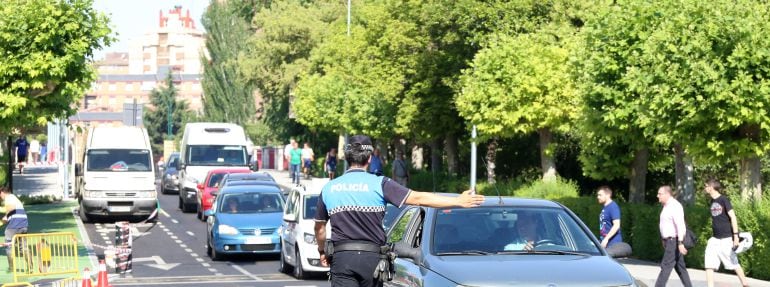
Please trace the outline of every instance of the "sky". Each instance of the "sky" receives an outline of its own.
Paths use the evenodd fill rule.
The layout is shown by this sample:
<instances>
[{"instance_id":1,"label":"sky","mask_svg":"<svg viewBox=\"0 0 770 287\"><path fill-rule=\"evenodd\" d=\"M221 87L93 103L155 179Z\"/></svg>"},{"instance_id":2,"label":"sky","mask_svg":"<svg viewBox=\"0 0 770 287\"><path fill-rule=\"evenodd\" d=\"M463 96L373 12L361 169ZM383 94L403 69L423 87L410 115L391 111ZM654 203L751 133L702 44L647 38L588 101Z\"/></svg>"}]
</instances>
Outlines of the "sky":
<instances>
[{"instance_id":1,"label":"sky","mask_svg":"<svg viewBox=\"0 0 770 287\"><path fill-rule=\"evenodd\" d=\"M208 6L209 0L177 0L173 1L167 0L94 0L94 7L96 10L104 13L110 17L110 25L114 32L117 32L116 41L110 46L95 52L94 59L97 60L103 58L104 54L110 52L128 52L129 43L131 39L139 37L158 26L159 11L163 10L164 15L167 15L169 10L173 9L177 5L181 5L183 13L189 8L191 15L195 21L196 28L202 31L204 30L201 23L201 17L206 7Z\"/></svg>"}]
</instances>

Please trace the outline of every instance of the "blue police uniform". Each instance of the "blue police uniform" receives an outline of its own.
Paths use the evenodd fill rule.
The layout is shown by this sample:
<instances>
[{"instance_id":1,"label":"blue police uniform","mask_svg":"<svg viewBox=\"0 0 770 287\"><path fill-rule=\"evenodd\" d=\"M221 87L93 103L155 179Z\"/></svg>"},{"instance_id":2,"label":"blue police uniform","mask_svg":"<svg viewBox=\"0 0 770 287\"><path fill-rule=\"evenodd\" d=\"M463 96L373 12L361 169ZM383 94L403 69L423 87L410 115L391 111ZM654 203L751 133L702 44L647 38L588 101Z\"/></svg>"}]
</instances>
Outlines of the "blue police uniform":
<instances>
[{"instance_id":1,"label":"blue police uniform","mask_svg":"<svg viewBox=\"0 0 770 287\"><path fill-rule=\"evenodd\" d=\"M399 207L403 205L410 191L389 178L370 174L361 169L350 169L343 175L329 182L323 187L318 204L315 220L322 222L331 221L332 232L331 241L334 246L342 245L348 243L360 243L381 246L385 244L385 233L382 226L387 202ZM380 286L381 282L373 279L373 273L380 258L379 253L363 251L335 251L331 264L332 286Z\"/></svg>"}]
</instances>

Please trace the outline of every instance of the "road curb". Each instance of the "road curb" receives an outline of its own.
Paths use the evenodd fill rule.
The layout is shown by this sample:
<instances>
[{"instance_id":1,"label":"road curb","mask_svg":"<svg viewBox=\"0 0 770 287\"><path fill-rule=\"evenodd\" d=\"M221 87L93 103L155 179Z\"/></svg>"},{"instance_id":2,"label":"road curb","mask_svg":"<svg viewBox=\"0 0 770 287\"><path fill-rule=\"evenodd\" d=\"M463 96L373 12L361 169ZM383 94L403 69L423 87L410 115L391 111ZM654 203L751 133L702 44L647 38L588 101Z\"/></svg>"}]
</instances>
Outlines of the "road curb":
<instances>
[{"instance_id":1,"label":"road curb","mask_svg":"<svg viewBox=\"0 0 770 287\"><path fill-rule=\"evenodd\" d=\"M84 225L76 211L77 207L72 207L71 210L72 214L75 219L81 239L88 253L88 257L91 264L90 268L94 268L96 266L97 260L96 254L89 236L88 235Z\"/></svg>"}]
</instances>

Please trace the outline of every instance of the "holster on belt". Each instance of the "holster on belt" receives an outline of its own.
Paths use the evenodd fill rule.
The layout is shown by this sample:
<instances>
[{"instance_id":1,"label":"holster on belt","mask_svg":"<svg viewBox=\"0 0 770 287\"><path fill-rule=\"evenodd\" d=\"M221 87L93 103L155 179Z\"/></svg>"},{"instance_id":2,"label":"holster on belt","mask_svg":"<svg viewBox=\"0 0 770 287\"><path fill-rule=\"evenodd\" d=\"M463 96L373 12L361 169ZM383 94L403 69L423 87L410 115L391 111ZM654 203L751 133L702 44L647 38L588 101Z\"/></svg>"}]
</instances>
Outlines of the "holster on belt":
<instances>
[{"instance_id":1,"label":"holster on belt","mask_svg":"<svg viewBox=\"0 0 770 287\"><path fill-rule=\"evenodd\" d=\"M394 261L396 257L392 244L388 244L380 247L380 260L377 265L375 269L373 274L373 278L378 280L382 282L390 281L393 279L394 269Z\"/></svg>"},{"instance_id":2,"label":"holster on belt","mask_svg":"<svg viewBox=\"0 0 770 287\"><path fill-rule=\"evenodd\" d=\"M328 239L325 241L324 250L325 255L329 261L332 259L335 249L334 250L333 242L329 239Z\"/></svg>"}]
</instances>

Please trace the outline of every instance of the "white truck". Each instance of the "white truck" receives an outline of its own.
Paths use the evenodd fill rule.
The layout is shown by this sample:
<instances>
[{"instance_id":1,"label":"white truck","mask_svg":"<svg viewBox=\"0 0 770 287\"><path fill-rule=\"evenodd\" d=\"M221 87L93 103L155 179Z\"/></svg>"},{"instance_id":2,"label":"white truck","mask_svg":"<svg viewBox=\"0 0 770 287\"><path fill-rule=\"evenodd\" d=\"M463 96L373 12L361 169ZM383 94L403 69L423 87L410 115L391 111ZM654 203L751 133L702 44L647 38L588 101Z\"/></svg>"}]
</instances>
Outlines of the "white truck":
<instances>
[{"instance_id":1,"label":"white truck","mask_svg":"<svg viewBox=\"0 0 770 287\"><path fill-rule=\"evenodd\" d=\"M79 204L79 214L82 221L86 222L95 216L105 217L118 216L133 216L146 220L157 208L157 196L155 182L155 175L152 152L149 137L146 129L138 127L104 127L92 127L88 132L81 163L77 163L75 167L76 179L76 191Z\"/></svg>"},{"instance_id":2,"label":"white truck","mask_svg":"<svg viewBox=\"0 0 770 287\"><path fill-rule=\"evenodd\" d=\"M243 128L237 124L225 123L189 123L185 125L184 134L180 146L180 157L177 165L179 184L179 208L184 212L191 212L197 209L197 192L200 192L198 184L202 182L210 170L225 168L246 168L250 167L247 149L247 138Z\"/></svg>"}]
</instances>

